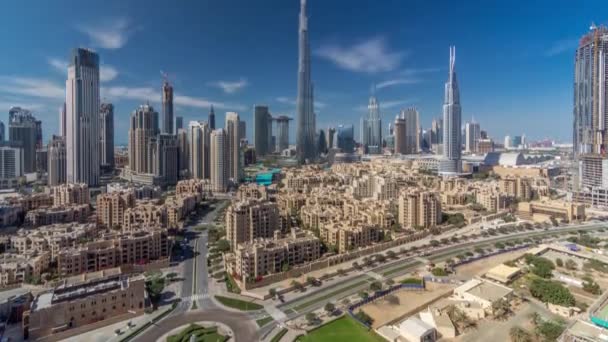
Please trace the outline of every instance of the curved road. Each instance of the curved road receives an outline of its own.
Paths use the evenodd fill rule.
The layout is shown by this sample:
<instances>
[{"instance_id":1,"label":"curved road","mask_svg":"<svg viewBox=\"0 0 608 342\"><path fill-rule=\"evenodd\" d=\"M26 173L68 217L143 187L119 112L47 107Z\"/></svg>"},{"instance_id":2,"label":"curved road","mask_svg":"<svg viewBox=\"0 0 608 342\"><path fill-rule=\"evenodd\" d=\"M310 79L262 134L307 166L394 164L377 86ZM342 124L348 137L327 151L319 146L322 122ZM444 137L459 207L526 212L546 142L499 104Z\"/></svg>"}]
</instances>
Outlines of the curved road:
<instances>
[{"instance_id":1,"label":"curved road","mask_svg":"<svg viewBox=\"0 0 608 342\"><path fill-rule=\"evenodd\" d=\"M250 319L246 314L218 309L205 309L205 311L190 311L164 319L149 328L143 333L137 337L134 341L156 341L169 331L184 325L199 321L211 321L220 322L231 328L234 333L234 341L240 342L249 341L256 341L258 338L257 326L251 323Z\"/></svg>"}]
</instances>

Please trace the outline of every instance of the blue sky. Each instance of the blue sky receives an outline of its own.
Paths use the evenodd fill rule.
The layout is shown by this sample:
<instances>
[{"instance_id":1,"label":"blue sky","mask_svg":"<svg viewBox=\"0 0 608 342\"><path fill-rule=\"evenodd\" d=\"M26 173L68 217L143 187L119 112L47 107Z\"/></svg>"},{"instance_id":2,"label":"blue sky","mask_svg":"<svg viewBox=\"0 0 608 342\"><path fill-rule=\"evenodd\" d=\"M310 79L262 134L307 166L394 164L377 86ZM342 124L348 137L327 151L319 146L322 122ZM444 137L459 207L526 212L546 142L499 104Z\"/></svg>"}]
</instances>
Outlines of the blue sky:
<instances>
[{"instance_id":1,"label":"blue sky","mask_svg":"<svg viewBox=\"0 0 608 342\"><path fill-rule=\"evenodd\" d=\"M569 1L552 0L504 1L308 0L308 9L318 128L341 123L354 123L357 130L360 117L364 115L371 84L377 83L384 128L402 107L417 106L423 126L429 127L432 118L441 114L449 45L456 45L456 66L460 87L464 121L473 117L500 142L505 134L525 134L532 138L571 139L573 58L578 39L592 23L608 23L608 0ZM176 115L183 115L185 121L206 119L209 104L214 103L220 124L226 111L237 111L247 123L248 137L252 135L252 108L254 104L268 104L273 114L286 114L295 117L298 0L100 1L64 1L4 2L0 34L3 54L0 58L0 101L1 121L6 122L10 105L20 105L31 109L43 122L45 140L58 131L58 109L64 98L67 58L72 47L89 47L100 53L102 67L102 96L115 105L116 143L127 142L128 118L137 105L150 101L160 111L160 70L167 72L175 88Z\"/></svg>"}]
</instances>

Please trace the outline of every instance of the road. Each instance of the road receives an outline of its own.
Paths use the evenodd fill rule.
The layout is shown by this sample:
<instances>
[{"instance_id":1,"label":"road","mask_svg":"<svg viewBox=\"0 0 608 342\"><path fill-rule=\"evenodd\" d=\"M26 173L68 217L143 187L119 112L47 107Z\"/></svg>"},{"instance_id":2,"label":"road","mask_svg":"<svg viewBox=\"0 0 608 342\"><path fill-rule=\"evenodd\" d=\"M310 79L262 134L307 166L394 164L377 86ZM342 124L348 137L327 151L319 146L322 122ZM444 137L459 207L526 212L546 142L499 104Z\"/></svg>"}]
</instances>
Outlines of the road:
<instances>
[{"instance_id":1,"label":"road","mask_svg":"<svg viewBox=\"0 0 608 342\"><path fill-rule=\"evenodd\" d=\"M252 341L258 338L257 326L248 314L225 310L217 306L209 297L207 261L207 247L208 235L207 231L200 232L194 231L194 227L203 224L212 224L223 205L217 202L214 208L200 219L186 227L187 248L183 254L184 258L183 264L181 302L171 314L146 330L134 339L134 341L155 341L161 337L167 332L180 326L200 321L211 321L223 323L232 329L234 333L234 341ZM196 303L196 309L193 308L193 303Z\"/></svg>"},{"instance_id":2,"label":"road","mask_svg":"<svg viewBox=\"0 0 608 342\"><path fill-rule=\"evenodd\" d=\"M376 279L369 274L375 273L386 277L384 278L394 278L408 273L419 267L423 263L416 258L422 252L410 253L408 257L384 264L373 268L360 271L354 276L333 285L313 291L309 288L302 296L278 305L279 309L287 314L289 320L294 319L321 308L328 302L337 302L361 291L369 289L369 284ZM493 244L497 242L541 236L551 235L580 229L587 230L598 229L607 225L603 223L593 223L582 225L561 227L548 230L525 231L507 235L500 235L443 247L437 247L425 251L425 257L434 261L445 260L453 256L475 247Z\"/></svg>"}]
</instances>

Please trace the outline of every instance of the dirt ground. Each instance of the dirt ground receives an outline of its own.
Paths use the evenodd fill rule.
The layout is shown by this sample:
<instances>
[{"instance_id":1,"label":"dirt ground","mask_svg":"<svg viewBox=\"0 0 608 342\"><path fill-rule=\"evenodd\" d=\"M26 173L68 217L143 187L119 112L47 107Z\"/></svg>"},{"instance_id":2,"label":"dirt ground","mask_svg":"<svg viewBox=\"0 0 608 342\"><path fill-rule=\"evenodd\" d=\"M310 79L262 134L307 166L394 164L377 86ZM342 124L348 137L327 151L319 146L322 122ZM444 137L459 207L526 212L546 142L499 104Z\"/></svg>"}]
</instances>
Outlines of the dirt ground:
<instances>
[{"instance_id":1,"label":"dirt ground","mask_svg":"<svg viewBox=\"0 0 608 342\"><path fill-rule=\"evenodd\" d=\"M380 300L366 305L361 308L365 313L369 315L374 319L373 328L377 328L405 315L412 314L414 310L441 297L441 296L452 292L455 287L453 284L442 284L427 282L425 291L413 291L403 290L393 293L399 300L398 305L396 301L392 303L387 299L390 295Z\"/></svg>"},{"instance_id":2,"label":"dirt ground","mask_svg":"<svg viewBox=\"0 0 608 342\"><path fill-rule=\"evenodd\" d=\"M496 266L507 261L515 259L522 256L529 250L527 249L501 254L491 257L482 259L478 261L467 264L456 268L456 275L463 278L468 279L474 276L480 276L486 273L487 271Z\"/></svg>"}]
</instances>

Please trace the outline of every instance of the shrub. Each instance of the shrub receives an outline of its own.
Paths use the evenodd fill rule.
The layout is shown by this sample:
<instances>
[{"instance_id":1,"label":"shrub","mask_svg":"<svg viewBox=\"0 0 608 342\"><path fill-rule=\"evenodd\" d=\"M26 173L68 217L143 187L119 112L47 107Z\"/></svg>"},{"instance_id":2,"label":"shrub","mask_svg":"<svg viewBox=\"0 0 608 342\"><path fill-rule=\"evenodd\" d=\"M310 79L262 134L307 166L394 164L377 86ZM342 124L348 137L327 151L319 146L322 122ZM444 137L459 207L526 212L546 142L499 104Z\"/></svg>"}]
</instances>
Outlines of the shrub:
<instances>
[{"instance_id":1,"label":"shrub","mask_svg":"<svg viewBox=\"0 0 608 342\"><path fill-rule=\"evenodd\" d=\"M541 301L550 303L569 307L575 305L575 299L568 289L557 282L541 279L534 279L531 283L530 287L530 291L532 295L536 298L540 299Z\"/></svg>"}]
</instances>

